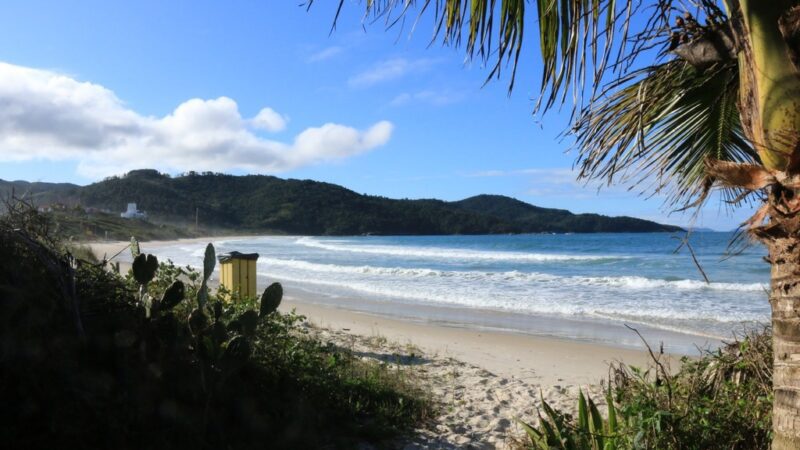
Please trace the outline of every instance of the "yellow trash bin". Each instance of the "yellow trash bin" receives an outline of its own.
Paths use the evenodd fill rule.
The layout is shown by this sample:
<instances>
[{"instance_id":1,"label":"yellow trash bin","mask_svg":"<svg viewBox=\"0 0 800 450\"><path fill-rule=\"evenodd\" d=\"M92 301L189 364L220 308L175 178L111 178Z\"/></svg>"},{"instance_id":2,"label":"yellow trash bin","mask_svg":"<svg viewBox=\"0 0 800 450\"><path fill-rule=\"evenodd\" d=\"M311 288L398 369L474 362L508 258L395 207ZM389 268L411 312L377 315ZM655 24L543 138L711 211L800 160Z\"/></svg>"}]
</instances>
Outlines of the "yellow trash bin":
<instances>
[{"instance_id":1,"label":"yellow trash bin","mask_svg":"<svg viewBox=\"0 0 800 450\"><path fill-rule=\"evenodd\" d=\"M221 273L220 280L220 284L233 294L237 294L241 297L257 297L257 279L256 262L259 256L257 253L253 253L247 254L235 251L218 256Z\"/></svg>"}]
</instances>

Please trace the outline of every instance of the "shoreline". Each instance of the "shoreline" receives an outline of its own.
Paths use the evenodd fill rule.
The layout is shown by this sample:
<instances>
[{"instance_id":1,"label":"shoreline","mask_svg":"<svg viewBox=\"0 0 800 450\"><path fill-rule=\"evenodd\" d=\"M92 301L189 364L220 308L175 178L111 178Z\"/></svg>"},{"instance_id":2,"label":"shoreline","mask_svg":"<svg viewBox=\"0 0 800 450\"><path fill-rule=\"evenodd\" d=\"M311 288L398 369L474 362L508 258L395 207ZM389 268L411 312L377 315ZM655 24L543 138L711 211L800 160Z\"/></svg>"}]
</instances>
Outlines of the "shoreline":
<instances>
[{"instance_id":1,"label":"shoreline","mask_svg":"<svg viewBox=\"0 0 800 450\"><path fill-rule=\"evenodd\" d=\"M311 322L324 328L367 336L382 336L392 341L416 345L430 352L451 356L469 363L484 367L493 372L510 376L519 376L524 373L526 378L547 385L562 383L573 385L595 384L608 375L608 363L619 362L642 366L649 361L646 347L631 330L628 343L614 342L614 344L564 336L531 333L510 329L476 326L470 323L431 320L421 317L412 317L353 307L353 299L339 298L327 299L301 289L285 289L286 295L280 310L287 312L294 308ZM152 251L157 254L157 249L166 246L248 238L240 236L214 236L142 243L144 251ZM97 256L113 255L130 243L124 241L107 242L86 242ZM475 310L469 312L476 315L493 315L494 311ZM580 321L565 321L566 326L581 326ZM553 322L551 317L538 318L539 323ZM420 309L427 313L431 309L424 306ZM523 320L537 319L526 315ZM377 307L387 307L384 302ZM409 309L401 304L399 308Z\"/></svg>"},{"instance_id":2,"label":"shoreline","mask_svg":"<svg viewBox=\"0 0 800 450\"><path fill-rule=\"evenodd\" d=\"M525 439L524 431L516 419L536 424L543 400L555 408L575 415L578 393L582 391L593 399L601 410L605 408L604 382L609 376L609 364L619 362L645 368L652 362L643 344L637 349L565 338L544 336L494 329L484 329L382 315L322 304L311 293L289 287L279 310L283 312L293 311L306 317L303 325L310 335L321 342L348 349L361 358L375 360L408 375L439 405L439 414L431 422L397 441L396 448L432 448L453 450L467 448L509 449ZM88 244L98 257L115 254L129 242L104 242ZM143 250L158 254L158 247L183 243L194 243L224 239L220 237L151 242L143 246ZM680 366L679 358L668 354L665 361L675 370ZM120 268L126 272L131 264L123 261Z\"/></svg>"},{"instance_id":3,"label":"shoreline","mask_svg":"<svg viewBox=\"0 0 800 450\"><path fill-rule=\"evenodd\" d=\"M650 359L645 349L627 349L595 343L495 330L485 330L410 321L311 303L304 299L288 295L279 309L285 312L294 311L305 316L313 324L326 329L370 337L381 337L396 343L416 346L429 353L451 357L467 363L482 367L496 375L512 378L518 378L544 385L595 385L607 378L609 363L618 362L640 366L646 365Z\"/></svg>"},{"instance_id":4,"label":"shoreline","mask_svg":"<svg viewBox=\"0 0 800 450\"><path fill-rule=\"evenodd\" d=\"M723 341L734 336L718 336L631 320L590 316L561 316L557 314L536 314L491 308L480 308L461 305L439 304L421 302L391 301L374 296L357 294L331 295L324 286L312 283L300 283L295 280L273 279L268 276L269 272L262 267L258 275L259 285L273 281L281 281L286 291L307 304L332 307L356 313L436 326L526 335L608 346L616 348L640 350L644 349L641 339L631 328L638 330L652 348L663 347L669 353L696 357L703 350L718 347ZM250 236L213 236L172 240L142 242L142 250L159 254L158 249L163 247L215 242L218 249L223 241L246 241ZM129 243L125 241L87 242L101 258L103 253L112 255ZM192 266L199 267L200 259Z\"/></svg>"},{"instance_id":5,"label":"shoreline","mask_svg":"<svg viewBox=\"0 0 800 450\"><path fill-rule=\"evenodd\" d=\"M353 313L436 327L463 329L493 333L510 334L596 345L624 350L646 350L642 337L652 348L662 347L669 353L693 357L700 354L701 350L718 347L723 342L724 338L657 327L648 324L588 317L561 317L557 315L538 315L491 309L473 308L457 305L437 305L431 304L378 301L348 296L329 296L290 282L279 281L284 285L285 290L290 289L301 303L347 311ZM642 336L638 336L634 330L639 331Z\"/></svg>"}]
</instances>

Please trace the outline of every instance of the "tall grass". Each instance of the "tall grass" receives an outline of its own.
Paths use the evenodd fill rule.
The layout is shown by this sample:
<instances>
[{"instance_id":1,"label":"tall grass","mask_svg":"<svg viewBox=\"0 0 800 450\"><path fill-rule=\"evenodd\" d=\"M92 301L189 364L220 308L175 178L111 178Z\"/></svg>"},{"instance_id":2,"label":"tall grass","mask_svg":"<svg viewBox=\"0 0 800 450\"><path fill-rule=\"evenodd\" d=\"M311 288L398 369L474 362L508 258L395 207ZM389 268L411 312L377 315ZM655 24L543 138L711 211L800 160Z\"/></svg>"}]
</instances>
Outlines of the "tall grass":
<instances>
[{"instance_id":1,"label":"tall grass","mask_svg":"<svg viewBox=\"0 0 800 450\"><path fill-rule=\"evenodd\" d=\"M606 401L608 412L604 417L593 403L581 393L578 402L578 418L555 410L545 403L538 426L523 425L529 437L528 448L574 450L655 449L711 449L748 450L769 448L771 428L772 386L772 349L770 328L747 333L698 359L682 359L680 369L674 374L665 362L662 353L652 353L652 363L647 369L617 363L612 366Z\"/></svg>"}]
</instances>

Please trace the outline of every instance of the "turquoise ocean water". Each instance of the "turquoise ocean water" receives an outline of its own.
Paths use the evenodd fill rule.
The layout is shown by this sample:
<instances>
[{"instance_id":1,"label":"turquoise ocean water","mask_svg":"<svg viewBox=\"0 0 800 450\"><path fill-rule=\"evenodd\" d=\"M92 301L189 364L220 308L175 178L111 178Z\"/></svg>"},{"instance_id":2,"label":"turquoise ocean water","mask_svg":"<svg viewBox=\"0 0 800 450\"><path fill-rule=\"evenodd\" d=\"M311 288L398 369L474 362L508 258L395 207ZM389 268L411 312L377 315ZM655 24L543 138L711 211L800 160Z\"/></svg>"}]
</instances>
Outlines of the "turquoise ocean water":
<instances>
[{"instance_id":1,"label":"turquoise ocean water","mask_svg":"<svg viewBox=\"0 0 800 450\"><path fill-rule=\"evenodd\" d=\"M619 234L362 237L253 237L215 241L219 253L232 250L260 253L258 268L261 286L271 280L283 281L288 295L355 310L465 326L497 328L520 332L547 334L628 345L634 342L624 323L646 331L648 336L673 342L676 351L687 351L692 345L712 342L770 318L766 292L769 280L769 267L762 259L766 250L755 244L733 258L724 259L731 233L699 232L691 235L691 242L700 263L712 282L707 285L686 250L674 253L679 243L670 233ZM159 248L156 253L177 263L199 265L202 257L203 244L181 244Z\"/></svg>"}]
</instances>

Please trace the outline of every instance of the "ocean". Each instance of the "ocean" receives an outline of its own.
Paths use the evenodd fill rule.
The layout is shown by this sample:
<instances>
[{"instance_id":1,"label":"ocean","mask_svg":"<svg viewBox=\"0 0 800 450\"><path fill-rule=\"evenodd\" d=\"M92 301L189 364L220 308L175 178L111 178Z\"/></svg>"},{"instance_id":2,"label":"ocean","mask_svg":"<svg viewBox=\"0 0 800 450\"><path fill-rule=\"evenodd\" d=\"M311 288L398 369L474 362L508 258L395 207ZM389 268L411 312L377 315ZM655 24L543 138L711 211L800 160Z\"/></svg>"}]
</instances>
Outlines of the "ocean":
<instances>
[{"instance_id":1,"label":"ocean","mask_svg":"<svg viewBox=\"0 0 800 450\"><path fill-rule=\"evenodd\" d=\"M711 282L707 284L685 248L675 253L680 243L671 233L452 236L352 237L276 236L213 240L218 253L235 250L260 253L258 264L259 284L262 288L272 281L283 282L287 297L359 311L456 326L477 327L570 338L636 347L639 339L626 325L639 330L651 343L660 341L672 352L692 353L698 347L711 347L739 332L769 321L768 301L769 265L762 260L766 249L755 243L736 256L725 258L731 233L695 232L689 238L698 260ZM201 266L204 244L181 243L158 248L154 253L178 264Z\"/></svg>"}]
</instances>

